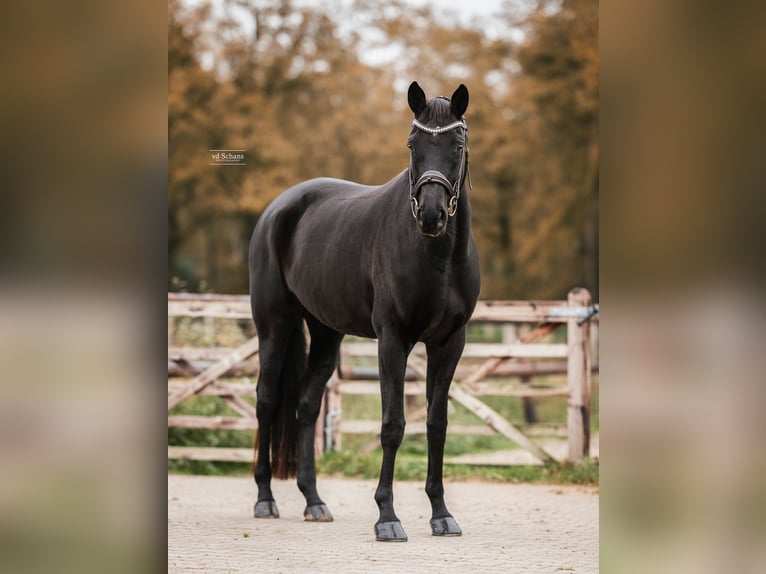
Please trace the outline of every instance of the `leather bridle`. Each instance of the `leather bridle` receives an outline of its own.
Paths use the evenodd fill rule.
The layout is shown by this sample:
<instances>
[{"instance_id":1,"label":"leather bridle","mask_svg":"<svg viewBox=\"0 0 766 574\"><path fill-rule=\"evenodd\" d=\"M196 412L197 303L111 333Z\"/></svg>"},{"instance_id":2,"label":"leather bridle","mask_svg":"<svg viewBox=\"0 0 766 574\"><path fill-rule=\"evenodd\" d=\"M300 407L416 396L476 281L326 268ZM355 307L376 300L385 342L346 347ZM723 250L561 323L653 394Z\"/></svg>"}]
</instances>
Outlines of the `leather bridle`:
<instances>
[{"instance_id":1,"label":"leather bridle","mask_svg":"<svg viewBox=\"0 0 766 574\"><path fill-rule=\"evenodd\" d=\"M458 176L453 185L443 173L437 170L427 170L415 182L413 173L412 156L412 150L410 154L409 176L410 182L410 197L412 214L417 220L417 215L420 209L416 196L421 187L428 183L437 183L444 187L449 197L448 206L448 214L451 218L456 212L461 188L464 184L467 176L469 189L472 189L469 167L468 129L464 119L454 122L446 126L433 128L427 126L415 119L412 124L415 128L435 136L462 127L465 131L465 140Z\"/></svg>"}]
</instances>

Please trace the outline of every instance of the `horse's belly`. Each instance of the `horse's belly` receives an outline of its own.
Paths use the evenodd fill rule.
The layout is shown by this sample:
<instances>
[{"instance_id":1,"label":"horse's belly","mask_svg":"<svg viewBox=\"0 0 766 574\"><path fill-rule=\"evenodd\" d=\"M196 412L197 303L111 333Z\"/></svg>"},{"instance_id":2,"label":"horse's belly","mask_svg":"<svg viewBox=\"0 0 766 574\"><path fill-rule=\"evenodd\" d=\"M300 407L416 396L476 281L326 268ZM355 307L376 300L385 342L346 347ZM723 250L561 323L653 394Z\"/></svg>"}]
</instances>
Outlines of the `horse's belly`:
<instances>
[{"instance_id":1,"label":"horse's belly","mask_svg":"<svg viewBox=\"0 0 766 574\"><path fill-rule=\"evenodd\" d=\"M375 334L371 320L371 312L365 306L353 301L347 300L343 301L333 298L323 304L321 300L316 304L304 306L310 313L322 323L338 332L357 336L374 338Z\"/></svg>"},{"instance_id":2,"label":"horse's belly","mask_svg":"<svg viewBox=\"0 0 766 574\"><path fill-rule=\"evenodd\" d=\"M327 278L323 281L321 276L315 274L311 281L305 280L301 282L297 282L291 290L296 296L303 307L315 318L328 327L341 333L374 338L375 334L372 324L372 304L363 296L366 289L362 287L352 288L353 282Z\"/></svg>"}]
</instances>

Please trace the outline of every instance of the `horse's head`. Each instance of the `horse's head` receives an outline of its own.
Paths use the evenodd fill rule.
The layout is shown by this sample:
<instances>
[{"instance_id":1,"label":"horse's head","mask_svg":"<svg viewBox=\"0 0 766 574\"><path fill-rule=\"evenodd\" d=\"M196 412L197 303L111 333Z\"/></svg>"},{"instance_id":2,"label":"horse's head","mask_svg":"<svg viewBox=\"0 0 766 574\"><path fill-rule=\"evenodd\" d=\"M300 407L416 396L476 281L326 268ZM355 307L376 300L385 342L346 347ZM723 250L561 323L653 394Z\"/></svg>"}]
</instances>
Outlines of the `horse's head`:
<instances>
[{"instance_id":1,"label":"horse's head","mask_svg":"<svg viewBox=\"0 0 766 574\"><path fill-rule=\"evenodd\" d=\"M412 129L407 144L410 150L410 160L409 175L412 213L416 220L419 232L425 236L438 237L446 231L448 220L457 210L459 195L468 171L467 129L463 116L467 108L469 97L467 88L462 84L457 88L450 99L441 96L427 100L424 92L417 82L412 82L408 92L408 102L415 116Z\"/></svg>"}]
</instances>

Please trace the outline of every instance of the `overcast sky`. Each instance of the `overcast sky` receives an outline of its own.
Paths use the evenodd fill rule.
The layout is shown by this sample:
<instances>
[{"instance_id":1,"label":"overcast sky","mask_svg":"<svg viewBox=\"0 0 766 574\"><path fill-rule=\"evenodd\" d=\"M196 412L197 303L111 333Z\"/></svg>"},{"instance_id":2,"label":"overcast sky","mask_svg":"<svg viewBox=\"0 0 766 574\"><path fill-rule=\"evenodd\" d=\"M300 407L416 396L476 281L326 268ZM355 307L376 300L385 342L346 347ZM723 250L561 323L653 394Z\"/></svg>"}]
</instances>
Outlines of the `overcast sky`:
<instances>
[{"instance_id":1,"label":"overcast sky","mask_svg":"<svg viewBox=\"0 0 766 574\"><path fill-rule=\"evenodd\" d=\"M482 17L491 15L499 10L502 4L503 0L407 0L410 4L417 5L429 4L440 11L449 12L458 14L464 23L468 23L475 17L480 16ZM306 0L318 4L321 0Z\"/></svg>"},{"instance_id":2,"label":"overcast sky","mask_svg":"<svg viewBox=\"0 0 766 574\"><path fill-rule=\"evenodd\" d=\"M509 30L500 20L491 17L499 12L505 0L405 0L411 4L418 6L429 4L433 7L436 15L444 17L447 22L457 18L461 24L479 26L484 33L489 36L509 35L518 42L524 37L520 29ZM397 60L398 53L396 45L372 47L368 44L362 47L359 55L364 62L371 65L392 64ZM295 6L320 6L325 8L336 3L346 6L352 5L354 0L293 0ZM253 19L245 12L234 9L231 13L236 17L242 15L241 23L243 32L249 33L253 26ZM212 0L214 11L220 14L227 4L227 0ZM206 67L213 67L213 54L202 54L202 64ZM206 0L182 0L186 5L193 6L201 4ZM530 0L516 0L519 6L528 8L531 4ZM356 25L353 21L340 22L340 28ZM370 32L371 38L377 35L374 30Z\"/></svg>"},{"instance_id":3,"label":"overcast sky","mask_svg":"<svg viewBox=\"0 0 766 574\"><path fill-rule=\"evenodd\" d=\"M414 5L420 5L429 4L435 8L437 13L457 14L463 23L469 23L473 18L490 16L494 13L498 12L504 0L405 0ZM327 0L294 0L295 5L307 5L311 6L328 4ZM201 4L203 0L184 0L184 3L191 5ZM352 4L353 0L334 0L346 5ZM214 4L225 3L227 0L214 0ZM521 0L521 3L527 4L528 1Z\"/></svg>"}]
</instances>

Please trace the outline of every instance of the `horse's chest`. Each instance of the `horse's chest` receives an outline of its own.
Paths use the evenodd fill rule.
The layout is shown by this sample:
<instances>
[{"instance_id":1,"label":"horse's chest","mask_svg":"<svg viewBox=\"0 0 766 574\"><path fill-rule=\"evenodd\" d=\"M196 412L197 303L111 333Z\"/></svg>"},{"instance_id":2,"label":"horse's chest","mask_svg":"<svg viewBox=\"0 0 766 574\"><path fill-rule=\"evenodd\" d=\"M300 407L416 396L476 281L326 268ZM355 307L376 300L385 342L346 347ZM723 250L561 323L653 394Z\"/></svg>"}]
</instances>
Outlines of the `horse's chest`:
<instances>
[{"instance_id":1,"label":"horse's chest","mask_svg":"<svg viewBox=\"0 0 766 574\"><path fill-rule=\"evenodd\" d=\"M449 278L443 276L424 279L419 288L414 290L406 300L401 317L411 332L417 334L419 339L422 334L439 330L443 327L449 328L460 321L465 312L465 307Z\"/></svg>"}]
</instances>

